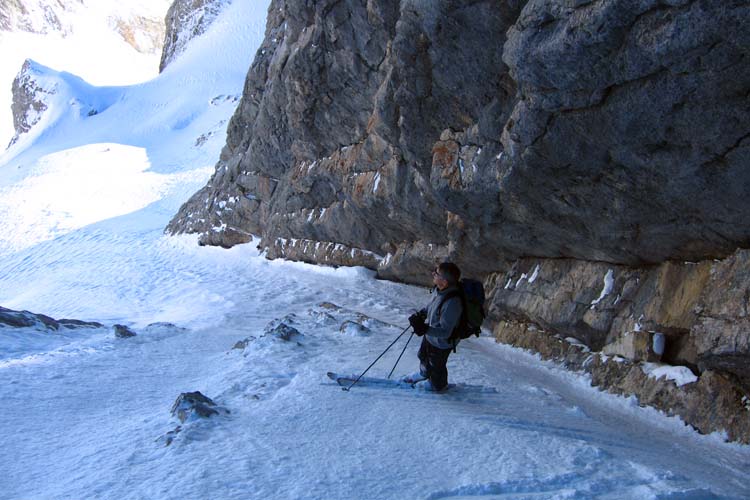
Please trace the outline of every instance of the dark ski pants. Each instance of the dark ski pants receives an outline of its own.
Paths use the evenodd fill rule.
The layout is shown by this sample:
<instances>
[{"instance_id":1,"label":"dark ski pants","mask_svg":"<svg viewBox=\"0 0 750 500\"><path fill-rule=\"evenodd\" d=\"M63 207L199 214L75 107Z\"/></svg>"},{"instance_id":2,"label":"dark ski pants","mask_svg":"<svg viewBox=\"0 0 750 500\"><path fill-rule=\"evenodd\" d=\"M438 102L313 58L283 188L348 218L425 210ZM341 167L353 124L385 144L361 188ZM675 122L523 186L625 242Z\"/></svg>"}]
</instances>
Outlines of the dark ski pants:
<instances>
[{"instance_id":1,"label":"dark ski pants","mask_svg":"<svg viewBox=\"0 0 750 500\"><path fill-rule=\"evenodd\" d=\"M440 349L430 344L424 336L417 356L421 364L420 369L421 373L429 379L434 389L438 391L443 390L448 384L448 380L447 361L452 349Z\"/></svg>"}]
</instances>

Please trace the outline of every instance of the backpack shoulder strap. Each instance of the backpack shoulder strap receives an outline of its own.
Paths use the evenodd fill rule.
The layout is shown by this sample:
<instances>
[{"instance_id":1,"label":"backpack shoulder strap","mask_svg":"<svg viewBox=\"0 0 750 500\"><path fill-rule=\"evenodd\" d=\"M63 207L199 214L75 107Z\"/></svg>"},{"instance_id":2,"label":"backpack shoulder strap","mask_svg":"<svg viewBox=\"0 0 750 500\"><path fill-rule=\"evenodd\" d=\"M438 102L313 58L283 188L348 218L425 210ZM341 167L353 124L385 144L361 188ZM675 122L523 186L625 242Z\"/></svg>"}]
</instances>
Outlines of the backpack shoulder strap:
<instances>
[{"instance_id":1,"label":"backpack shoulder strap","mask_svg":"<svg viewBox=\"0 0 750 500\"><path fill-rule=\"evenodd\" d=\"M461 292L457 290L453 290L445 295L445 296L441 301L438 307L438 317L441 314L443 305L449 300L457 297L461 299L462 309L464 301Z\"/></svg>"}]
</instances>

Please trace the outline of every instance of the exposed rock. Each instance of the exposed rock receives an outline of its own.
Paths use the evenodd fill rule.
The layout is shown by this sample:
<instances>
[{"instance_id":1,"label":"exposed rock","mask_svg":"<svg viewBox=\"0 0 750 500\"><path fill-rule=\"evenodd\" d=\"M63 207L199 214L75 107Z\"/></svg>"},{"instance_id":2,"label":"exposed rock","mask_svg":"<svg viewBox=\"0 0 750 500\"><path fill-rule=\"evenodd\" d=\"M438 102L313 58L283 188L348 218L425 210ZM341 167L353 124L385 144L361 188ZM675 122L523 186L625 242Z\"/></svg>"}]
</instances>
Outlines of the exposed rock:
<instances>
[{"instance_id":1,"label":"exposed rock","mask_svg":"<svg viewBox=\"0 0 750 500\"><path fill-rule=\"evenodd\" d=\"M298 322L297 314L291 313L283 317L272 320L265 326L263 332L258 336L251 336L236 342L232 348L234 350L244 350L252 343L260 339L266 339L279 340L283 342L289 342L294 340L298 340L304 336L299 330L290 325Z\"/></svg>"},{"instance_id":2,"label":"exposed rock","mask_svg":"<svg viewBox=\"0 0 750 500\"><path fill-rule=\"evenodd\" d=\"M61 319L57 321L61 326L69 329L88 328L104 328L104 325L98 322L90 322L73 319Z\"/></svg>"},{"instance_id":3,"label":"exposed rock","mask_svg":"<svg viewBox=\"0 0 750 500\"><path fill-rule=\"evenodd\" d=\"M272 326L268 326L264 331L263 336L267 336L287 342L297 337L301 337L303 335L297 329L285 323L281 322Z\"/></svg>"},{"instance_id":4,"label":"exposed rock","mask_svg":"<svg viewBox=\"0 0 750 500\"><path fill-rule=\"evenodd\" d=\"M637 331L625 332L618 339L602 348L602 353L609 355L617 355L633 361L659 361L660 355L653 351L654 337L662 334L656 334L649 332Z\"/></svg>"},{"instance_id":5,"label":"exposed rock","mask_svg":"<svg viewBox=\"0 0 750 500\"><path fill-rule=\"evenodd\" d=\"M12 111L15 130L15 134L9 145L16 143L22 135L27 133L49 115L45 124L49 126L64 113L77 114L82 120L105 110L119 98L117 92L102 90L91 86L80 78L69 73L56 71L31 60L27 59L13 82L12 89Z\"/></svg>"},{"instance_id":6,"label":"exposed rock","mask_svg":"<svg viewBox=\"0 0 750 500\"><path fill-rule=\"evenodd\" d=\"M174 0L167 13L165 19L166 29L159 71L161 72L178 56L183 52L190 41L204 33L213 22L224 7L229 4L231 0Z\"/></svg>"},{"instance_id":7,"label":"exposed rock","mask_svg":"<svg viewBox=\"0 0 750 500\"><path fill-rule=\"evenodd\" d=\"M164 440L165 446L170 446L177 436L182 430L182 426L177 426L176 428L171 431L169 431L161 438L159 438Z\"/></svg>"},{"instance_id":8,"label":"exposed rock","mask_svg":"<svg viewBox=\"0 0 750 500\"><path fill-rule=\"evenodd\" d=\"M515 262L507 272L489 275L485 283L488 294L487 312L491 321L514 320L534 324L563 338L571 336L592 349L621 355L633 360L653 360L658 358L653 351L653 336L658 333L665 337L665 349L660 358L667 363L685 365L698 372L710 369L729 374L750 391L750 374L747 361L750 356L747 309L750 286L750 251L739 251L727 259L694 263L667 263L647 268L634 268L566 259L523 259Z\"/></svg>"},{"instance_id":9,"label":"exposed rock","mask_svg":"<svg viewBox=\"0 0 750 500\"><path fill-rule=\"evenodd\" d=\"M749 210L744 168L750 154L750 125L743 118L750 110L746 23L750 15L741 4L646 1L631 9L621 0L611 5L594 2L563 3L553 0L522 2L372 2L275 0L269 13L266 38L249 72L242 101L228 129L228 141L211 182L182 208L168 228L172 232L201 232L203 243L230 246L259 233L269 256L347 265L353 262L379 269L382 276L425 283L424 273L436 258L451 258L472 274L501 269L504 261L525 255L573 258L630 265L724 256L750 240L750 230L743 222ZM332 242L341 244L342 253L319 248ZM233 199L232 211L219 207Z\"/></svg>"},{"instance_id":10,"label":"exposed rock","mask_svg":"<svg viewBox=\"0 0 750 500\"><path fill-rule=\"evenodd\" d=\"M530 0L509 32L503 58L519 88L519 99L502 133L503 155L499 176L504 218L496 229L514 236L523 228L524 253L607 261L625 264L657 263L667 259L694 260L726 256L750 241L750 227L746 223L750 207L747 164L750 157L750 124L744 117L750 109L748 90L750 86L750 34L746 28L750 15L746 2L661 1L563 2L557 0Z\"/></svg>"},{"instance_id":11,"label":"exposed rock","mask_svg":"<svg viewBox=\"0 0 750 500\"><path fill-rule=\"evenodd\" d=\"M126 42L139 52L149 54L156 54L163 50L163 46L166 32L164 22L160 19L135 14L128 16L114 19L115 29Z\"/></svg>"},{"instance_id":12,"label":"exposed rock","mask_svg":"<svg viewBox=\"0 0 750 500\"><path fill-rule=\"evenodd\" d=\"M154 322L156 323L151 323L146 326L146 330L174 330L185 331L186 329L178 326L172 323L166 322Z\"/></svg>"},{"instance_id":13,"label":"exposed rock","mask_svg":"<svg viewBox=\"0 0 750 500\"><path fill-rule=\"evenodd\" d=\"M701 369L709 369L732 373L742 381L747 391L750 392L750 363L747 359L750 355L750 317L747 310L750 305L750 251L745 250L737 252L729 258L713 265L711 271L710 280L702 291L699 303L696 307L698 318L690 330L690 340L696 350L696 360Z\"/></svg>"},{"instance_id":14,"label":"exposed rock","mask_svg":"<svg viewBox=\"0 0 750 500\"><path fill-rule=\"evenodd\" d=\"M244 350L254 339L255 341L255 337L248 337L235 343L232 348L234 350Z\"/></svg>"},{"instance_id":15,"label":"exposed rock","mask_svg":"<svg viewBox=\"0 0 750 500\"><path fill-rule=\"evenodd\" d=\"M40 314L35 314L28 311L15 311L0 307L0 325L8 327L21 328L32 328L52 330L58 330L60 326L59 322L48 316Z\"/></svg>"},{"instance_id":16,"label":"exposed rock","mask_svg":"<svg viewBox=\"0 0 750 500\"><path fill-rule=\"evenodd\" d=\"M227 409L219 406L212 400L198 391L192 392L181 393L176 400L171 408L170 413L182 423L156 440L158 442L162 440L165 446L169 446L181 435L187 434L186 438L189 442L189 435L192 428L195 425L202 419L207 419L215 415L226 415L231 412Z\"/></svg>"},{"instance_id":17,"label":"exposed rock","mask_svg":"<svg viewBox=\"0 0 750 500\"><path fill-rule=\"evenodd\" d=\"M48 316L41 314L37 314L27 311L16 311L2 307L0 307L0 327L21 328L32 328L40 330L51 330L56 331L62 328L72 329L87 328L103 328L103 324L96 322L89 322L72 319L64 319L56 320Z\"/></svg>"},{"instance_id":18,"label":"exposed rock","mask_svg":"<svg viewBox=\"0 0 750 500\"><path fill-rule=\"evenodd\" d=\"M57 32L64 36L70 34L73 26L68 22L62 21L66 18L65 14L75 10L76 2L59 1L54 3L31 0L5 0L0 7L0 31L13 31L17 30L44 34Z\"/></svg>"},{"instance_id":19,"label":"exposed rock","mask_svg":"<svg viewBox=\"0 0 750 500\"><path fill-rule=\"evenodd\" d=\"M113 326L116 338L127 338L136 336L136 333L128 327L124 325L117 324Z\"/></svg>"},{"instance_id":20,"label":"exposed rock","mask_svg":"<svg viewBox=\"0 0 750 500\"><path fill-rule=\"evenodd\" d=\"M367 336L371 334L371 330L359 322L348 320L341 324L339 331L348 335L357 336Z\"/></svg>"},{"instance_id":21,"label":"exposed rock","mask_svg":"<svg viewBox=\"0 0 750 500\"><path fill-rule=\"evenodd\" d=\"M496 325L495 332L498 341L539 352L543 358L559 361L572 370L585 371L591 375L592 385L616 394L637 396L640 404L656 407L669 415L676 415L702 433L726 432L728 440L750 443L750 414L744 406L747 398L735 383L714 371L706 371L693 383L678 387L671 379L649 377L640 364L621 358L602 357L580 345L574 344L552 335L536 325L514 321L501 321Z\"/></svg>"},{"instance_id":22,"label":"exposed rock","mask_svg":"<svg viewBox=\"0 0 750 500\"><path fill-rule=\"evenodd\" d=\"M248 241L251 234L262 234L261 244L270 257L285 257L337 265L379 266L384 276L404 262L416 262L424 271L433 265L434 251L449 253L447 197L458 207L465 204L455 192L443 197L442 174L431 180L433 146L446 128L458 131L450 137L465 140L463 156L478 155L482 164L471 184L474 189L489 187L495 174L487 168L491 155L480 156L476 141L493 140L496 155L503 115L509 113L514 101L514 88L498 51L486 51L487 44L502 40L519 9L514 1L500 7L487 2L472 2L456 6L441 2L341 2L330 0L312 3L276 0L270 8L266 36L248 76L243 98L228 128L228 142L212 180L184 206L169 226L170 232L201 232L202 243L227 246ZM427 273L416 270L410 280L429 281ZM498 196L495 191L482 199L489 205ZM483 251L497 258L502 256L487 246ZM452 217L452 228L462 222ZM466 74L476 75L467 84Z\"/></svg>"},{"instance_id":23,"label":"exposed rock","mask_svg":"<svg viewBox=\"0 0 750 500\"><path fill-rule=\"evenodd\" d=\"M48 97L56 92L56 88L46 88L37 81L37 65L32 61L27 59L12 84L12 92L13 98L11 106L12 110L15 134L10 144L14 144L20 135L29 131L41 118L48 105L46 101Z\"/></svg>"},{"instance_id":24,"label":"exposed rock","mask_svg":"<svg viewBox=\"0 0 750 500\"><path fill-rule=\"evenodd\" d=\"M208 418L213 415L217 415L221 412L229 413L228 411L216 405L215 402L198 391L192 392L181 393L178 397L170 410L171 414L179 419L183 423L191 417Z\"/></svg>"}]
</instances>

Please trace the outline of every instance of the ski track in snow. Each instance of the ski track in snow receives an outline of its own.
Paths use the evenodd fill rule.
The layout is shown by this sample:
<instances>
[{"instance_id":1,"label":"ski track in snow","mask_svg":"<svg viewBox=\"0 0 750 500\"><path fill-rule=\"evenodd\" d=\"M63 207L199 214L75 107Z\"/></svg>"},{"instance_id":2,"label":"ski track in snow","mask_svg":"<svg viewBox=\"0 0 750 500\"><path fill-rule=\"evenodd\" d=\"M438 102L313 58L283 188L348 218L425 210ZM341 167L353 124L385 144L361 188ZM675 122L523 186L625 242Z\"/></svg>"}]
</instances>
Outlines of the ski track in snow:
<instances>
[{"instance_id":1,"label":"ski track in snow","mask_svg":"<svg viewBox=\"0 0 750 500\"><path fill-rule=\"evenodd\" d=\"M165 237L161 231L183 201L206 183L223 144L222 132L236 102L214 97L239 95L246 75L237 60L250 60L261 35L247 33L258 17L244 0L238 0L156 80L118 90L121 97L98 115L84 119L61 111L45 130L32 131L0 164L0 306L105 323L105 329L48 331L0 329L0 497L11 499L295 498L336 499L620 498L667 499L750 498L750 448L721 442L721 435L701 436L676 419L590 387L587 378L485 337L464 342L449 360L451 382L458 385L446 394L363 385L344 393L325 373L360 373L401 331L410 313L430 300L424 289L375 280L372 272L358 268L333 269L264 259L251 243L228 250L198 246L193 236ZM200 390L231 413L204 420L188 420L168 447L164 436L179 424L168 412L180 392ZM268 322L283 318L303 334L287 342L262 333ZM408 335L368 373L374 377L387 377ZM419 339L412 339L395 375L415 372ZM112 324L129 324L139 335L128 339L115 339ZM358 312L372 317L361 327L340 328L344 321L358 320ZM199 148L195 138L210 131L214 135ZM324 300L342 307L339 311L319 306ZM245 349L231 348L242 339L249 339ZM96 95L103 90L81 86Z\"/></svg>"}]
</instances>

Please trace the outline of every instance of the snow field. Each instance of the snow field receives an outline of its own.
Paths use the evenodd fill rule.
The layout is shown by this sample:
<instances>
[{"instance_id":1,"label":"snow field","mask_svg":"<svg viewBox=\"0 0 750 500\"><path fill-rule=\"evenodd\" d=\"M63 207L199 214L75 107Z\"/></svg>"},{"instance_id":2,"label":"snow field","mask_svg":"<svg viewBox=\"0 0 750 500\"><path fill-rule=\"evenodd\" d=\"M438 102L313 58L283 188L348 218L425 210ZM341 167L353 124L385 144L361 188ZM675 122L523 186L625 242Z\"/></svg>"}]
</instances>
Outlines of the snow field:
<instances>
[{"instance_id":1,"label":"snow field","mask_svg":"<svg viewBox=\"0 0 750 500\"><path fill-rule=\"evenodd\" d=\"M234 311L209 327L183 330L166 326L137 329L139 337L123 340L101 331L78 356L52 357L45 363L17 363L0 367L0 372L9 382L2 397L10 403L0 425L14 425L21 432L3 436L2 448L16 455L5 491L36 498L195 498L463 498L741 498L749 455L745 447L729 446L683 428L679 422L628 404L625 400L590 389L583 378L524 353L484 338L466 341L448 362L457 390L441 395L411 390L356 386L348 394L324 375L327 370L358 373L396 336L411 308L428 300L424 290L376 281L357 272L327 270L324 282L317 267L273 262L250 256L243 262L215 254L195 263L199 273L217 263L222 277L235 276L238 285L221 291L224 301L235 303ZM162 437L179 423L167 413L178 393L198 389L232 412L228 415L187 422L169 447ZM283 318L303 334L286 342L263 334L264 326L273 318ZM341 323L357 318L357 311L377 316L368 335L353 335L338 331ZM395 374L415 372L418 342L412 341ZM400 342L369 374L385 377L404 343ZM336 302L347 309L333 311L316 306L322 301ZM230 349L237 341L253 336L245 349Z\"/></svg>"}]
</instances>

